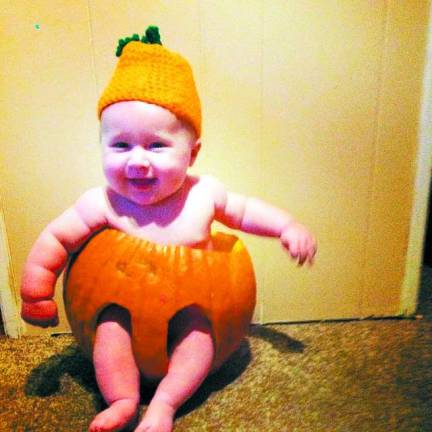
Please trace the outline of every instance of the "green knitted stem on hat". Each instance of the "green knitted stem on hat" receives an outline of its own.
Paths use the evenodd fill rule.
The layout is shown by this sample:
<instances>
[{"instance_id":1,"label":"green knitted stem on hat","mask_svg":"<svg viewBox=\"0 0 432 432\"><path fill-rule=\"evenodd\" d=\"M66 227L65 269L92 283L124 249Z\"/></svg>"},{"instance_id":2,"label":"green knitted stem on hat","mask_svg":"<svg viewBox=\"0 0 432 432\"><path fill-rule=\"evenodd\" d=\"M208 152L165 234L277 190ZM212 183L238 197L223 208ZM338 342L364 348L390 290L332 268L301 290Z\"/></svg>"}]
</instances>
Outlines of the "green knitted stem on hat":
<instances>
[{"instance_id":1,"label":"green knitted stem on hat","mask_svg":"<svg viewBox=\"0 0 432 432\"><path fill-rule=\"evenodd\" d=\"M145 44L157 44L162 45L159 32L159 28L156 26L149 26L146 30L144 34L140 40L139 34L135 34L131 37L127 37L123 39L119 39L117 48L116 52L116 56L119 57L121 56L123 49L129 42L136 41L141 42Z\"/></svg>"}]
</instances>

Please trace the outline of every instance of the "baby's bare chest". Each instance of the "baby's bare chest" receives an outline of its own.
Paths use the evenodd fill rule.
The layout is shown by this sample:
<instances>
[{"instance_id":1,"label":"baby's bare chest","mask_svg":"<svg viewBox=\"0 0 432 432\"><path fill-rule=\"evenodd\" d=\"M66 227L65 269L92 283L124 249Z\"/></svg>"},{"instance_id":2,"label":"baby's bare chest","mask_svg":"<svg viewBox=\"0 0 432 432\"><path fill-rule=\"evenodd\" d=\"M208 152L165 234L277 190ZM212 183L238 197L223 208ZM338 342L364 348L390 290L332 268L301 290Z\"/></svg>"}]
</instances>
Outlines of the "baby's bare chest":
<instances>
[{"instance_id":1,"label":"baby's bare chest","mask_svg":"<svg viewBox=\"0 0 432 432\"><path fill-rule=\"evenodd\" d=\"M197 191L188 194L186 199L173 200L166 204L150 208L142 208L119 206L111 207L108 212L108 221L110 226L131 235L156 243L206 247L210 237L210 229L214 216L214 205L210 197Z\"/></svg>"}]
</instances>

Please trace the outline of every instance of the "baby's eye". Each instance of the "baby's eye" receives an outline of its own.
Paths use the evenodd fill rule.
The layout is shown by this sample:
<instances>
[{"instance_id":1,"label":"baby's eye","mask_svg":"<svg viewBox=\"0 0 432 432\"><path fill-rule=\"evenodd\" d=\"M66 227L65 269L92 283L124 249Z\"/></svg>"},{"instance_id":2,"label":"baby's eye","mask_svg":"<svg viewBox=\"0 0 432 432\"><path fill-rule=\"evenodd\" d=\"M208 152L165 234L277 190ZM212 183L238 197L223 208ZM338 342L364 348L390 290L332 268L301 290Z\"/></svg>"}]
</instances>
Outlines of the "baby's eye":
<instances>
[{"instance_id":1,"label":"baby's eye","mask_svg":"<svg viewBox=\"0 0 432 432\"><path fill-rule=\"evenodd\" d=\"M121 142L116 142L112 144L111 145L112 148L119 149L128 149L130 147L128 143L119 141Z\"/></svg>"},{"instance_id":2,"label":"baby's eye","mask_svg":"<svg viewBox=\"0 0 432 432\"><path fill-rule=\"evenodd\" d=\"M154 142L150 144L149 147L150 150L154 150L161 149L166 147L168 146L164 143L160 142Z\"/></svg>"}]
</instances>

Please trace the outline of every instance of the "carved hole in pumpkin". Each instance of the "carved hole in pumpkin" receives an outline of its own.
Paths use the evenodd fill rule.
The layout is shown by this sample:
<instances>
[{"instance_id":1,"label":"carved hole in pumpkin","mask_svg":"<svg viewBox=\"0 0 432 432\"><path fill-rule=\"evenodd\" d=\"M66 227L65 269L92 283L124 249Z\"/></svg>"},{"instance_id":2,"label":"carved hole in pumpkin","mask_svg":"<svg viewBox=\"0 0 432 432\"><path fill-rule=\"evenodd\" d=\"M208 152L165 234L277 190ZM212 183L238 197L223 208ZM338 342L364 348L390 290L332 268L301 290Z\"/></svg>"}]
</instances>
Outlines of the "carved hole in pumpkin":
<instances>
[{"instance_id":1,"label":"carved hole in pumpkin","mask_svg":"<svg viewBox=\"0 0 432 432\"><path fill-rule=\"evenodd\" d=\"M110 322L108 321L116 322L130 334L131 334L131 317L128 309L122 307L114 303L103 307L97 315L96 321L97 325L101 324L103 322Z\"/></svg>"},{"instance_id":2,"label":"carved hole in pumpkin","mask_svg":"<svg viewBox=\"0 0 432 432\"><path fill-rule=\"evenodd\" d=\"M168 357L170 357L175 346L175 342L180 340L186 336L194 329L196 329L205 332L209 332L212 338L214 346L214 338L212 326L210 321L201 307L196 304L192 304L181 309L171 318L168 325L167 344L167 351Z\"/></svg>"}]
</instances>

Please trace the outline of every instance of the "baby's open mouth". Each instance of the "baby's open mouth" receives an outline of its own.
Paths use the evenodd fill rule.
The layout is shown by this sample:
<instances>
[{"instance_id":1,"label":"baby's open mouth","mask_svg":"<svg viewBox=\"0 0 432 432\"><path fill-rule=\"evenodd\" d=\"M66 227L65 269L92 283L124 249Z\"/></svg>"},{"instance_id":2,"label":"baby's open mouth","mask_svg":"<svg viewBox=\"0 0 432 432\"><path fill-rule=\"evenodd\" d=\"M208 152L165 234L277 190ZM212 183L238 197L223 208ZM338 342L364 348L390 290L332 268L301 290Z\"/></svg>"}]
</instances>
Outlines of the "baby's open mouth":
<instances>
[{"instance_id":1,"label":"baby's open mouth","mask_svg":"<svg viewBox=\"0 0 432 432\"><path fill-rule=\"evenodd\" d=\"M129 178L128 180L133 186L140 187L144 188L149 187L155 184L157 180L156 178Z\"/></svg>"}]
</instances>

